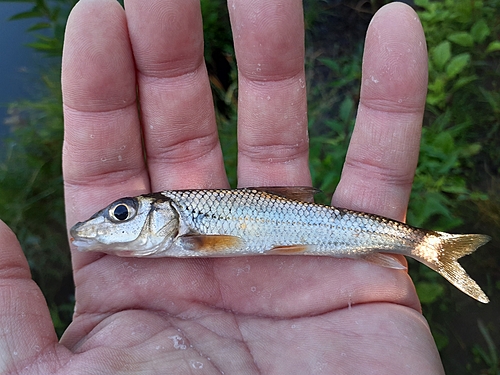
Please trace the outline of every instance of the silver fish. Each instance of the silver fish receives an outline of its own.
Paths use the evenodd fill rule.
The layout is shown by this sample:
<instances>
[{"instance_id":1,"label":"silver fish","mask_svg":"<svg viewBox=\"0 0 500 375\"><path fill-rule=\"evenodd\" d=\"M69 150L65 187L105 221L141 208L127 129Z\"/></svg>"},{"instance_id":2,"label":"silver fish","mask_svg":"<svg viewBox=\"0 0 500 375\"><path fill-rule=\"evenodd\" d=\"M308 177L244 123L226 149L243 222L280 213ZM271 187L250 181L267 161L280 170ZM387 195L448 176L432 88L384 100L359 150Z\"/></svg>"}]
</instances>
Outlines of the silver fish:
<instances>
[{"instance_id":1,"label":"silver fish","mask_svg":"<svg viewBox=\"0 0 500 375\"><path fill-rule=\"evenodd\" d=\"M416 228L400 222L375 215L307 202L316 189L299 187L267 187L229 190L187 190L167 191L119 199L95 214L85 222L78 223L71 228L72 243L81 251L96 251L127 257L210 257L264 255L308 255L359 258L390 268L405 269L396 259L381 253L401 254L414 258L439 273L460 290L479 301L485 303L489 302L488 297L456 260L469 254L490 240L489 236L478 234L453 234Z\"/></svg>"}]
</instances>

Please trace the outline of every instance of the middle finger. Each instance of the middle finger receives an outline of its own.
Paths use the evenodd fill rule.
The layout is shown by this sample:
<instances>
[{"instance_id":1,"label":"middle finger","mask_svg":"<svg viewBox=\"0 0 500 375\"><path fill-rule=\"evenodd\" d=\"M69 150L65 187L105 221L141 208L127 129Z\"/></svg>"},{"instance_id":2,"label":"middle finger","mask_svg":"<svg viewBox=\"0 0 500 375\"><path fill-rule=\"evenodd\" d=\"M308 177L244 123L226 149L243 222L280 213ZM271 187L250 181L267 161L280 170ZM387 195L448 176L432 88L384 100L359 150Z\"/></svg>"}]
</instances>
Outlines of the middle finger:
<instances>
[{"instance_id":1,"label":"middle finger","mask_svg":"<svg viewBox=\"0 0 500 375\"><path fill-rule=\"evenodd\" d=\"M238 119L238 186L295 185L311 185L308 165L307 111L304 66L304 30L302 2L298 0L288 1L284 3L265 0L229 0L228 4L238 65L239 96Z\"/></svg>"},{"instance_id":2,"label":"middle finger","mask_svg":"<svg viewBox=\"0 0 500 375\"><path fill-rule=\"evenodd\" d=\"M218 138L211 91L203 56L203 32L200 5L199 0L155 0L147 1L127 0L125 6L130 37L136 63L140 106L147 158L152 190L157 191L165 189L226 187L227 185L221 150Z\"/></svg>"}]
</instances>

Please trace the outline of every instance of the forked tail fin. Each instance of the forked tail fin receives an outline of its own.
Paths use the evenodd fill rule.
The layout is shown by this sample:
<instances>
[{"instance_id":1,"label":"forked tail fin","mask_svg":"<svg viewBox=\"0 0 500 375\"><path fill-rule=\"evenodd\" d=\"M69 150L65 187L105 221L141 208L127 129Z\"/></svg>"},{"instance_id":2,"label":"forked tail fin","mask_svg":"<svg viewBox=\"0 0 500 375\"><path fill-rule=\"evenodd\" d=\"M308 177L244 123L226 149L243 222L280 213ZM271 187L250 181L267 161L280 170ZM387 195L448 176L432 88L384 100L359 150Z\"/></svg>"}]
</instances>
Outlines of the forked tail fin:
<instances>
[{"instance_id":1,"label":"forked tail fin","mask_svg":"<svg viewBox=\"0 0 500 375\"><path fill-rule=\"evenodd\" d=\"M456 287L473 298L483 303L488 303L489 299L474 280L470 277L457 261L460 258L473 252L479 247L488 242L491 238L487 235L475 234L450 234L443 232L429 232L417 247L412 255L415 259L425 264L440 274Z\"/></svg>"}]
</instances>

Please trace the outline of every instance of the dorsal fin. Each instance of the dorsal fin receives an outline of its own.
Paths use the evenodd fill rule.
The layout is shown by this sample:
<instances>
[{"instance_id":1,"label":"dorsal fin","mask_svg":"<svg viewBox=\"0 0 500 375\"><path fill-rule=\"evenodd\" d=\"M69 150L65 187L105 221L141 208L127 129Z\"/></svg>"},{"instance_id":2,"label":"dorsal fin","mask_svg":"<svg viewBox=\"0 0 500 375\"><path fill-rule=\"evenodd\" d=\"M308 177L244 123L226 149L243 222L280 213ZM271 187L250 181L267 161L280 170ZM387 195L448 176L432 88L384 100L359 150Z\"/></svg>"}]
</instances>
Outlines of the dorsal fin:
<instances>
[{"instance_id":1,"label":"dorsal fin","mask_svg":"<svg viewBox=\"0 0 500 375\"><path fill-rule=\"evenodd\" d=\"M314 202L314 195L322 191L313 187L305 186L264 186L262 187L249 187L244 189L251 189L265 192L283 197L288 199L305 202L312 203Z\"/></svg>"}]
</instances>

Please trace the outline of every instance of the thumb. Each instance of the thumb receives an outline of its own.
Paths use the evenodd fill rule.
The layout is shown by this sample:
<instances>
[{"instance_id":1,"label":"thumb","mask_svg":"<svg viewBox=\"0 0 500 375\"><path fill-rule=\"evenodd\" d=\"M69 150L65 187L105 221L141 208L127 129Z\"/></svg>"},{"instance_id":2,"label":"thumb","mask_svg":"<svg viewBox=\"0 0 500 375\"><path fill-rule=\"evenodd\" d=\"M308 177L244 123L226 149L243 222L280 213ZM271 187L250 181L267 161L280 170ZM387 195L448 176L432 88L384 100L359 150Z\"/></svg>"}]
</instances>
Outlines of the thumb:
<instances>
[{"instance_id":1,"label":"thumb","mask_svg":"<svg viewBox=\"0 0 500 375\"><path fill-rule=\"evenodd\" d=\"M21 367L29 367L32 363L35 367L54 356L58 340L52 323L48 307L41 291L31 277L28 264L14 233L8 228L6 224L0 221L0 374L10 373L19 371Z\"/></svg>"}]
</instances>

